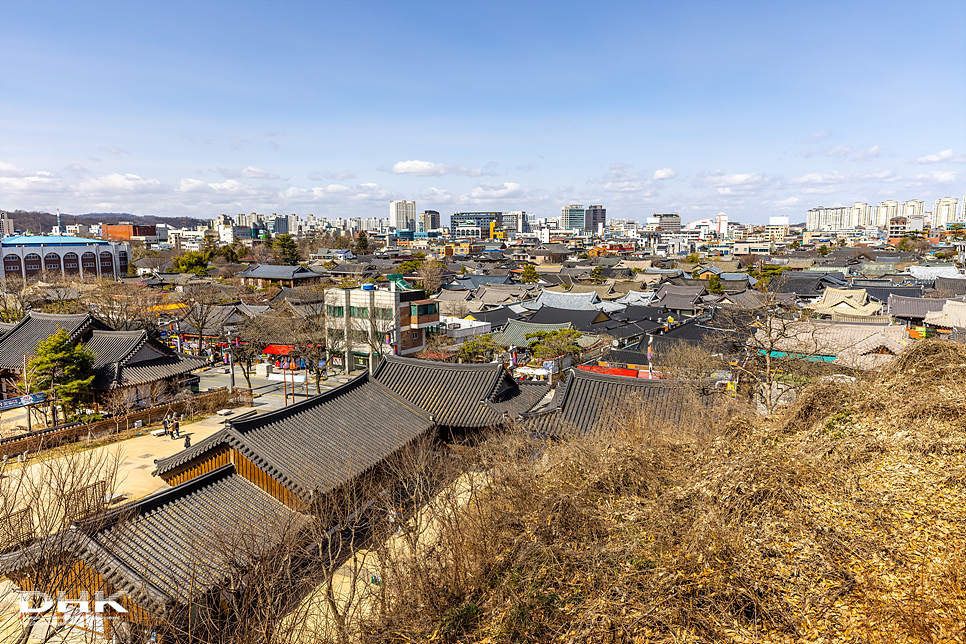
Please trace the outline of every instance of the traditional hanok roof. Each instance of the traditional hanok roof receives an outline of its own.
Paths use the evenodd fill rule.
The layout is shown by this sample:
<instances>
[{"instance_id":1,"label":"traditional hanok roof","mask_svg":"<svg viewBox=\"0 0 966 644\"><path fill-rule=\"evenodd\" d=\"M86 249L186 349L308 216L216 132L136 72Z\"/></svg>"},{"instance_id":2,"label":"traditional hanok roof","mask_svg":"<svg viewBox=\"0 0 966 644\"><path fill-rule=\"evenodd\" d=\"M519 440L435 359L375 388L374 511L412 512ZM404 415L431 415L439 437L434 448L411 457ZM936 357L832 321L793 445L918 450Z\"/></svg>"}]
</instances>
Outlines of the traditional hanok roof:
<instances>
[{"instance_id":1,"label":"traditional hanok roof","mask_svg":"<svg viewBox=\"0 0 966 644\"><path fill-rule=\"evenodd\" d=\"M582 332L589 332L592 325L606 321L611 318L605 313L597 310L579 310L561 309L545 306L528 318L526 322L544 326L564 325Z\"/></svg>"},{"instance_id":2,"label":"traditional hanok roof","mask_svg":"<svg viewBox=\"0 0 966 644\"><path fill-rule=\"evenodd\" d=\"M836 357L852 349L861 343L877 338L890 338L902 347L909 343L910 339L905 326L887 326L874 324L835 322L819 320L803 320L790 322L781 328L781 337L769 339L765 330L761 329L756 330L757 346L767 348L772 351L778 351L806 356Z\"/></svg>"},{"instance_id":3,"label":"traditional hanok roof","mask_svg":"<svg viewBox=\"0 0 966 644\"><path fill-rule=\"evenodd\" d=\"M525 335L544 331L549 332L574 328L570 321L547 323L524 321L516 319L508 319L500 333L494 334L493 341L498 345L504 347L526 347L530 341ZM599 314L596 310L591 311L580 311L584 313ZM545 310L550 307L544 307L541 311Z\"/></svg>"},{"instance_id":4,"label":"traditional hanok roof","mask_svg":"<svg viewBox=\"0 0 966 644\"><path fill-rule=\"evenodd\" d=\"M67 332L71 343L78 341L84 333L91 329L109 329L107 326L89 314L70 314L66 315L50 314L31 311L0 338L0 368L23 370L23 362L25 355L29 361L35 352L37 345L61 329Z\"/></svg>"},{"instance_id":5,"label":"traditional hanok roof","mask_svg":"<svg viewBox=\"0 0 966 644\"><path fill-rule=\"evenodd\" d=\"M139 385L189 373L206 365L206 359L174 353L166 347L150 341L146 331L127 331L93 330L84 346L95 354L93 389L113 389Z\"/></svg>"},{"instance_id":6,"label":"traditional hanok roof","mask_svg":"<svg viewBox=\"0 0 966 644\"><path fill-rule=\"evenodd\" d=\"M894 321L890 315L873 315L869 316L852 314L848 312L843 312L836 310L832 310L830 318L833 322L857 322L865 324L889 325Z\"/></svg>"},{"instance_id":7,"label":"traditional hanok roof","mask_svg":"<svg viewBox=\"0 0 966 644\"><path fill-rule=\"evenodd\" d=\"M643 292L639 291L631 290L624 296L614 301L616 302L630 306L646 306L650 305L656 296L656 292L650 291Z\"/></svg>"},{"instance_id":8,"label":"traditional hanok roof","mask_svg":"<svg viewBox=\"0 0 966 644\"><path fill-rule=\"evenodd\" d=\"M544 306L550 306L556 308L567 308L577 310L582 309L586 310L598 308L594 305L601 301L596 292L578 293L559 293L546 290L542 290L535 300L524 302L523 305L530 310L537 310Z\"/></svg>"},{"instance_id":9,"label":"traditional hanok roof","mask_svg":"<svg viewBox=\"0 0 966 644\"><path fill-rule=\"evenodd\" d=\"M891 295L916 298L914 297L920 297L923 293L923 288L920 286L886 286L882 287L878 286L868 287L864 287L870 298L886 303Z\"/></svg>"},{"instance_id":10,"label":"traditional hanok roof","mask_svg":"<svg viewBox=\"0 0 966 644\"><path fill-rule=\"evenodd\" d=\"M854 315L874 315L882 308L882 304L878 302L870 302L865 289L844 289L828 288L823 291L822 298L808 307L820 314L829 315L835 310L841 313L848 313Z\"/></svg>"},{"instance_id":11,"label":"traditional hanok roof","mask_svg":"<svg viewBox=\"0 0 966 644\"><path fill-rule=\"evenodd\" d=\"M307 268L300 266L260 265L255 265L237 274L237 277L248 278L297 280L301 279L318 278L319 274Z\"/></svg>"},{"instance_id":12,"label":"traditional hanok roof","mask_svg":"<svg viewBox=\"0 0 966 644\"><path fill-rule=\"evenodd\" d=\"M517 383L501 364L448 364L391 356L387 356L376 369L373 378L402 398L431 414L435 423L442 426L468 428L479 428L500 425L506 413L514 417L532 408L548 391L549 385L542 383Z\"/></svg>"},{"instance_id":13,"label":"traditional hanok roof","mask_svg":"<svg viewBox=\"0 0 966 644\"><path fill-rule=\"evenodd\" d=\"M713 396L704 394L704 390L679 381L660 381L599 374L579 369L573 369L568 372L566 382L557 389L550 410L523 415L520 421L525 430L544 435L554 436L595 434L619 429L618 417L624 405L638 407L654 421L672 423L679 422L685 409L692 405L708 405Z\"/></svg>"},{"instance_id":14,"label":"traditional hanok roof","mask_svg":"<svg viewBox=\"0 0 966 644\"><path fill-rule=\"evenodd\" d=\"M615 300L623 294L615 291L611 284L594 285L584 284L573 284L569 287L561 286L557 286L546 289L552 292L568 293L572 294L585 293L595 293L603 300Z\"/></svg>"},{"instance_id":15,"label":"traditional hanok roof","mask_svg":"<svg viewBox=\"0 0 966 644\"><path fill-rule=\"evenodd\" d=\"M924 320L924 324L943 328L966 327L966 302L954 300L946 300L941 311L933 311L926 313Z\"/></svg>"},{"instance_id":16,"label":"traditional hanok roof","mask_svg":"<svg viewBox=\"0 0 966 644\"><path fill-rule=\"evenodd\" d=\"M234 551L246 546L258 551L269 548L285 535L295 533L309 522L308 517L294 512L235 472L234 465L228 464L175 487L166 489L97 517L74 524L65 535L53 537L61 540L58 549L72 552L103 578L114 590L124 592L141 607L153 611L162 611L172 603L184 603L222 583L227 575L226 560ZM0 571L10 574L29 566L44 553L43 543L39 542L22 550L0 557Z\"/></svg>"},{"instance_id":17,"label":"traditional hanok roof","mask_svg":"<svg viewBox=\"0 0 966 644\"><path fill-rule=\"evenodd\" d=\"M932 279L943 278L962 279L963 275L958 270L955 265L950 264L945 266L925 266L917 265L909 266L908 271L912 276L918 279Z\"/></svg>"},{"instance_id":18,"label":"traditional hanok roof","mask_svg":"<svg viewBox=\"0 0 966 644\"><path fill-rule=\"evenodd\" d=\"M962 295L966 294L966 278L962 277L946 277L940 276L935 279L934 286L935 291L942 294L958 295Z\"/></svg>"},{"instance_id":19,"label":"traditional hanok roof","mask_svg":"<svg viewBox=\"0 0 966 644\"><path fill-rule=\"evenodd\" d=\"M891 316L900 318L921 319L925 318L928 313L942 310L945 303L945 299L939 299L915 297L905 297L893 294L888 297L888 310Z\"/></svg>"},{"instance_id":20,"label":"traditional hanok roof","mask_svg":"<svg viewBox=\"0 0 966 644\"><path fill-rule=\"evenodd\" d=\"M511 319L517 319L520 314L507 307L500 307L500 308L472 313L465 316L470 319L490 323L493 330L498 331Z\"/></svg>"},{"instance_id":21,"label":"traditional hanok roof","mask_svg":"<svg viewBox=\"0 0 966 644\"><path fill-rule=\"evenodd\" d=\"M290 406L248 419L237 420L190 448L158 462L155 474L163 474L188 465L225 446L234 448L306 503L312 499L313 493L325 493L354 478L431 428L433 424L429 413L363 374L341 386Z\"/></svg>"},{"instance_id":22,"label":"traditional hanok roof","mask_svg":"<svg viewBox=\"0 0 966 644\"><path fill-rule=\"evenodd\" d=\"M510 284L513 282L508 275L486 275L466 274L468 275L457 276L451 281L444 285L444 289L459 289L472 291L477 289L481 286L489 284Z\"/></svg>"}]
</instances>

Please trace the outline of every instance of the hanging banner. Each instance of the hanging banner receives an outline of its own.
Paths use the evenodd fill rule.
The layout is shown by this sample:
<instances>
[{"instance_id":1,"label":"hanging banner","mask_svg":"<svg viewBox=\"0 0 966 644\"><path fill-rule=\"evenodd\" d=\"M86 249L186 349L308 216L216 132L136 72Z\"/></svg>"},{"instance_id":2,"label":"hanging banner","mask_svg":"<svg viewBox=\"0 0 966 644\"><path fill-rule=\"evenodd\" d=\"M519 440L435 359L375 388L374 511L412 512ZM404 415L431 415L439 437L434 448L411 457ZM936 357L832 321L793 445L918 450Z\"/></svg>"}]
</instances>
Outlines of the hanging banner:
<instances>
[{"instance_id":1,"label":"hanging banner","mask_svg":"<svg viewBox=\"0 0 966 644\"><path fill-rule=\"evenodd\" d=\"M35 393L14 398L7 399L0 401L0 411L17 408L37 403L44 401L45 397L45 393Z\"/></svg>"}]
</instances>

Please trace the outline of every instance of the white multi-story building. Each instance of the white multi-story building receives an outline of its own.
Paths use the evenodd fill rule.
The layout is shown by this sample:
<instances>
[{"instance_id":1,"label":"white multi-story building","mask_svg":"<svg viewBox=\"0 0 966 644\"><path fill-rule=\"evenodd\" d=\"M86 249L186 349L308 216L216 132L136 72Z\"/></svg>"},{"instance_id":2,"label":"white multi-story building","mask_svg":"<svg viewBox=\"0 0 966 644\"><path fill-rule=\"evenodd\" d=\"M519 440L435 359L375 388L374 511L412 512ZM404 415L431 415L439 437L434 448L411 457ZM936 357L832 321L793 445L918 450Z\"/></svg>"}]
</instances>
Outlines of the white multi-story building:
<instances>
[{"instance_id":1,"label":"white multi-story building","mask_svg":"<svg viewBox=\"0 0 966 644\"><path fill-rule=\"evenodd\" d=\"M855 227L863 227L871 225L873 216L872 210L867 203L856 201L852 209L852 222Z\"/></svg>"},{"instance_id":2,"label":"white multi-story building","mask_svg":"<svg viewBox=\"0 0 966 644\"><path fill-rule=\"evenodd\" d=\"M809 210L806 217L806 229L810 231L824 231L835 230L854 227L853 218L853 207L846 207L845 206L828 208L820 207Z\"/></svg>"},{"instance_id":3,"label":"white multi-story building","mask_svg":"<svg viewBox=\"0 0 966 644\"><path fill-rule=\"evenodd\" d=\"M888 200L879 203L875 209L875 213L873 219L872 224L880 228L888 228L890 224L890 220L900 215L898 202L892 200Z\"/></svg>"},{"instance_id":4,"label":"white multi-story building","mask_svg":"<svg viewBox=\"0 0 966 644\"><path fill-rule=\"evenodd\" d=\"M909 218L918 217L920 218L924 217L925 212L924 207L924 201L920 200L907 200L901 204L899 211L899 216Z\"/></svg>"},{"instance_id":5,"label":"white multi-story building","mask_svg":"<svg viewBox=\"0 0 966 644\"><path fill-rule=\"evenodd\" d=\"M415 230L416 222L416 201L394 200L390 202L390 223L398 230Z\"/></svg>"},{"instance_id":6,"label":"white multi-story building","mask_svg":"<svg viewBox=\"0 0 966 644\"><path fill-rule=\"evenodd\" d=\"M953 223L958 221L958 210L959 200L952 197L947 197L936 200L932 211L932 228L943 228L949 223Z\"/></svg>"}]
</instances>

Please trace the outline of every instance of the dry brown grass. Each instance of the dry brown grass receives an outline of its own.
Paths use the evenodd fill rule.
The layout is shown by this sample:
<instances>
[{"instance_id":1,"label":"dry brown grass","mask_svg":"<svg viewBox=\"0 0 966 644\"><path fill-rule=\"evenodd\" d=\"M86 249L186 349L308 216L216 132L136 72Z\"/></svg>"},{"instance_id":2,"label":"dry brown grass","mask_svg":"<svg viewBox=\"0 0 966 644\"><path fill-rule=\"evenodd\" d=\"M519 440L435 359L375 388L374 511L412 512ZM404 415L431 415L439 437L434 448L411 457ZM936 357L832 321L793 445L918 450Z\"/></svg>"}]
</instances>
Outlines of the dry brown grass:
<instances>
[{"instance_id":1,"label":"dry brown grass","mask_svg":"<svg viewBox=\"0 0 966 644\"><path fill-rule=\"evenodd\" d=\"M825 383L813 386L780 418L766 422L720 405L672 427L652 423L632 405L620 412L624 431L543 446L515 433L494 438L481 448L480 460L490 474L490 484L463 512L456 532L441 534L435 557L420 562L421 576L408 579L404 596L385 595L382 612L365 626L364 641L640 642L926 642L961 641L966 628L966 443L963 419L966 348L948 343L921 342L880 373L851 384ZM466 574L456 581L445 569L457 559Z\"/></svg>"}]
</instances>

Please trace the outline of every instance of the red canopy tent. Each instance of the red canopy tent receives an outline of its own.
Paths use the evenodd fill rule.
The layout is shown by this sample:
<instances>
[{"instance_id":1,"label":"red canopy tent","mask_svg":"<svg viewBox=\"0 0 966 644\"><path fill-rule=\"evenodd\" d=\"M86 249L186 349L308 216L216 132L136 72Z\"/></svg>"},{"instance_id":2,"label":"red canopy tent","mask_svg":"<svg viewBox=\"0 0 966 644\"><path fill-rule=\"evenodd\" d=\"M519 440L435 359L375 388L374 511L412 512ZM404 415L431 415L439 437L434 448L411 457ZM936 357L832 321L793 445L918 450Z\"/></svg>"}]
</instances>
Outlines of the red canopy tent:
<instances>
[{"instance_id":1,"label":"red canopy tent","mask_svg":"<svg viewBox=\"0 0 966 644\"><path fill-rule=\"evenodd\" d=\"M266 354L279 355L288 355L292 350L295 346L287 345L278 345L274 344L266 347L262 352Z\"/></svg>"}]
</instances>

